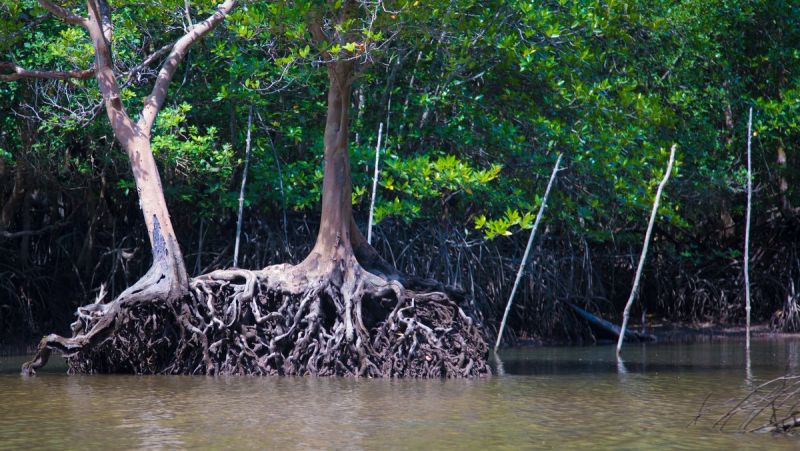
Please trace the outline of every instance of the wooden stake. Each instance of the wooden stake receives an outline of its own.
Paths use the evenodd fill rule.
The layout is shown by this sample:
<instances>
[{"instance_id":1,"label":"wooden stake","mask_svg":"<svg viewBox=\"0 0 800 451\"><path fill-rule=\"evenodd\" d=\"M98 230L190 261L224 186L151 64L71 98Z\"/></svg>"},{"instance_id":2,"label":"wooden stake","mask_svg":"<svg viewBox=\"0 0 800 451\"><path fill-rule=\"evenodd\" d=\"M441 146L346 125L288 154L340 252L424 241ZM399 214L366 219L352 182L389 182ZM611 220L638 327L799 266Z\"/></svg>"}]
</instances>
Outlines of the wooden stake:
<instances>
[{"instance_id":1,"label":"wooden stake","mask_svg":"<svg viewBox=\"0 0 800 451\"><path fill-rule=\"evenodd\" d=\"M371 244L373 218L377 187L379 172L379 159L383 126L383 123L380 123L377 143L376 148L374 174L370 207L368 220L367 235L367 240L368 244Z\"/></svg>"},{"instance_id":2,"label":"wooden stake","mask_svg":"<svg viewBox=\"0 0 800 451\"><path fill-rule=\"evenodd\" d=\"M750 346L751 306L750 285L749 276L749 247L751 220L752 194L752 179L751 156L752 120L753 110L751 106L749 111L747 144L747 203L745 232L744 263L743 267L744 271L746 310L746 349L749 351Z\"/></svg>"},{"instance_id":3,"label":"wooden stake","mask_svg":"<svg viewBox=\"0 0 800 451\"><path fill-rule=\"evenodd\" d=\"M616 354L619 359L631 308L637 293L646 256L653 229L662 192L669 179L672 170L677 145L673 144L670 151L670 155L666 171L662 180L658 186L653 205L644 241L642 253L641 253L632 289L625 307L623 314L623 320L619 337L616 349Z\"/></svg>"},{"instance_id":4,"label":"wooden stake","mask_svg":"<svg viewBox=\"0 0 800 451\"><path fill-rule=\"evenodd\" d=\"M249 109L248 120L248 125L246 139L245 162L243 170L239 199L239 204L234 251L233 263L233 267L237 267L240 243L240 239L243 216L243 206L246 181L249 165L251 142L251 133L253 109L252 104Z\"/></svg>"},{"instance_id":5,"label":"wooden stake","mask_svg":"<svg viewBox=\"0 0 800 451\"><path fill-rule=\"evenodd\" d=\"M521 262L518 270L514 284L505 309L494 348L496 354L500 345L507 320L513 301L517 289L523 273L535 235L542 217L551 188L559 168L562 155L560 153L554 166L549 180L536 218Z\"/></svg>"}]
</instances>

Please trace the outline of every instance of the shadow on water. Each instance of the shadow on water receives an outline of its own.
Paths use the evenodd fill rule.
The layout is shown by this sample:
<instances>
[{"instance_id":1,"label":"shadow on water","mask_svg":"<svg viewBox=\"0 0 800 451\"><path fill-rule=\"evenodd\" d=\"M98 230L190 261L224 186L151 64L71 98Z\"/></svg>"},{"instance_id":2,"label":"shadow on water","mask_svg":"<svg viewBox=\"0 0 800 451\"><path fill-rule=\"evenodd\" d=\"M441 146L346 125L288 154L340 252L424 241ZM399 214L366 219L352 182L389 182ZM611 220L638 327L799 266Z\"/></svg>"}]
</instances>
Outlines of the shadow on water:
<instances>
[{"instance_id":1,"label":"shadow on water","mask_svg":"<svg viewBox=\"0 0 800 451\"><path fill-rule=\"evenodd\" d=\"M554 375L579 375L625 373L638 373L645 374L649 372L660 373L711 372L721 370L730 369L729 365L715 364L702 364L698 365L686 364L652 363L622 360L624 367L620 367L620 363L615 360L609 361L561 361L555 362L544 359L507 360L503 360L504 371L506 375L522 375L531 376ZM773 369L773 365L763 365L762 369ZM755 372L759 370L759 366L750 366Z\"/></svg>"},{"instance_id":2,"label":"shadow on water","mask_svg":"<svg viewBox=\"0 0 800 451\"><path fill-rule=\"evenodd\" d=\"M582 375L592 375L622 373L638 374L657 373L708 373L744 370L748 381L752 383L755 374L800 374L800 368L800 341L764 339L754 342L751 351L745 350L744 341L732 340L691 344L650 344L632 345L627 348L622 361L618 362L612 346L516 348L505 350L493 358L494 368L500 368L500 374L526 376Z\"/></svg>"},{"instance_id":3,"label":"shadow on water","mask_svg":"<svg viewBox=\"0 0 800 451\"><path fill-rule=\"evenodd\" d=\"M0 375L20 374L22 365L25 362L30 359L30 356L9 354L4 355L0 352ZM67 366L65 360L61 356L56 353L54 353L46 366L38 371L40 374L65 374L67 370Z\"/></svg>"},{"instance_id":4,"label":"shadow on water","mask_svg":"<svg viewBox=\"0 0 800 451\"><path fill-rule=\"evenodd\" d=\"M770 374L780 371L790 374L800 374L800 340L763 340L754 342L752 352L746 352L743 343L736 340L729 340L725 342L707 343L696 345L674 344L653 344L635 345L628 347L621 366L614 357L614 346L557 347L538 347L516 348L501 350L499 355L492 355L492 361L496 374L514 376L597 375L623 372L632 374L665 373L712 372L743 368L748 372L748 379L753 379L753 374L764 373ZM18 374L22 364L28 359L18 352L21 348L0 348L0 374ZM55 354L41 373L63 374L66 370L66 364L63 358Z\"/></svg>"}]
</instances>

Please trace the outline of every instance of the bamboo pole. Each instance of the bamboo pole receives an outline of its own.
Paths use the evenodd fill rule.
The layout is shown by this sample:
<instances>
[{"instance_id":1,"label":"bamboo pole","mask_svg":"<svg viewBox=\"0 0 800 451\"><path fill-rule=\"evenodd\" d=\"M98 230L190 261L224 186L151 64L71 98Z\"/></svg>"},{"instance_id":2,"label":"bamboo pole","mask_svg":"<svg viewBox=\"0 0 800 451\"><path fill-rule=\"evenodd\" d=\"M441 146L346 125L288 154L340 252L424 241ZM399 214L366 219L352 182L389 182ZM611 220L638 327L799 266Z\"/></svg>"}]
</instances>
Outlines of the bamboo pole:
<instances>
[{"instance_id":1,"label":"bamboo pole","mask_svg":"<svg viewBox=\"0 0 800 451\"><path fill-rule=\"evenodd\" d=\"M374 209L376 199L376 195L379 172L379 159L383 126L383 123L380 123L377 143L376 148L374 172L371 200L368 220L367 233L367 240L368 244L371 244Z\"/></svg>"},{"instance_id":2,"label":"bamboo pole","mask_svg":"<svg viewBox=\"0 0 800 451\"><path fill-rule=\"evenodd\" d=\"M532 244L543 214L550 191L557 173L559 169L559 165L563 154L559 154L556 162L554 166L550 177L538 212L517 273L514 284L505 309L494 348L496 354L500 345L510 310L524 270L530 251Z\"/></svg>"},{"instance_id":3,"label":"bamboo pole","mask_svg":"<svg viewBox=\"0 0 800 451\"><path fill-rule=\"evenodd\" d=\"M634 280L632 289L626 304L623 314L623 320L616 349L617 358L619 358L626 331L628 321L631 308L637 293L640 281L653 228L657 214L660 198L664 188L668 181L672 170L677 146L674 143L671 148L668 164L663 178L658 186L647 228L643 246Z\"/></svg>"},{"instance_id":4,"label":"bamboo pole","mask_svg":"<svg viewBox=\"0 0 800 451\"><path fill-rule=\"evenodd\" d=\"M251 105L249 109L248 120L248 125L246 137L245 162L243 170L242 179L239 197L238 216L237 222L235 244L233 262L233 267L237 267L238 261L243 214L244 195L249 164L251 144L251 132L252 124L253 106Z\"/></svg>"},{"instance_id":5,"label":"bamboo pole","mask_svg":"<svg viewBox=\"0 0 800 451\"><path fill-rule=\"evenodd\" d=\"M746 316L746 348L749 352L750 347L751 325L751 302L749 272L749 248L751 221L752 199L752 178L751 155L752 121L753 110L751 106L749 113L747 133L747 202L746 217L745 234L744 259L743 266L745 286Z\"/></svg>"}]
</instances>

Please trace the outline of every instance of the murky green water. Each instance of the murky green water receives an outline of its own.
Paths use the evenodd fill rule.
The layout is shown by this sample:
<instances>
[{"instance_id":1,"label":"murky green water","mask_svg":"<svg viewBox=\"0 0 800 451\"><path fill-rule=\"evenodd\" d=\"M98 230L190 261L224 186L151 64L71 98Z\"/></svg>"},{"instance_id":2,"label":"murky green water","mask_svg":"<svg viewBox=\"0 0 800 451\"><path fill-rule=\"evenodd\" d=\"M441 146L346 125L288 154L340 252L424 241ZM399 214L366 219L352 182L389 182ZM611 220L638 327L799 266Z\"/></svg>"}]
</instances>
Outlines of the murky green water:
<instances>
[{"instance_id":1,"label":"murky green water","mask_svg":"<svg viewBox=\"0 0 800 451\"><path fill-rule=\"evenodd\" d=\"M742 342L699 343L628 348L625 369L616 366L612 347L542 348L502 352L504 375L486 380L462 381L416 381L257 377L210 378L206 377L67 376L57 367L30 379L17 375L21 358L0 358L0 449L44 448L73 449L166 448L306 449L401 448L518 449L522 448L671 449L800 449L800 438L718 432L711 427L712 418L690 425L707 396L712 405L745 393L750 384L800 370L800 339L754 341L749 375Z\"/></svg>"}]
</instances>

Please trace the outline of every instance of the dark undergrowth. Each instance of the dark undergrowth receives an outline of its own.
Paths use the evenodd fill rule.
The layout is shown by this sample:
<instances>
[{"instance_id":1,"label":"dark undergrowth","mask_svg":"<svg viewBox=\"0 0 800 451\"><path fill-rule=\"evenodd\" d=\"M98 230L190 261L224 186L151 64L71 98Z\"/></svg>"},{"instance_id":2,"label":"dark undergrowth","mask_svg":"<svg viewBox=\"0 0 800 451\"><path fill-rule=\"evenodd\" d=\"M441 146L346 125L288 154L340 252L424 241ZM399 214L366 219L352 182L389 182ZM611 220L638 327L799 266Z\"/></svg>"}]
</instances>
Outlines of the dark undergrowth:
<instances>
[{"instance_id":1,"label":"dark undergrowth","mask_svg":"<svg viewBox=\"0 0 800 451\"><path fill-rule=\"evenodd\" d=\"M113 297L137 280L149 267L148 240L139 232L121 233L132 226L120 221L94 228L90 240L86 229L72 223L18 239L1 239L0 250L0 344L34 343L45 332L68 334L76 307L94 301L101 286ZM637 230L621 235L612 242L590 242L583 236L550 228L539 236L510 316L506 339L511 343L520 340L590 343L595 340L588 326L567 306L570 302L616 322L627 296L641 244ZM386 220L374 229L377 250L399 270L459 287L466 293L467 307L483 325L487 339L494 335L524 249L526 232L488 242L453 225L421 221L410 225ZM744 318L742 263L737 239L698 241L657 230L643 278L641 295L632 316L687 323L741 324ZM751 269L754 322L769 322L776 331L793 332L800 330L796 282L800 280L800 244L795 239L800 229L795 221L767 221L754 228ZM289 222L251 220L244 225L241 267L257 270L278 262L297 263L311 249L317 225L301 216L289 217ZM233 228L203 220L203 225L175 221L189 271L197 275L229 266L232 256Z\"/></svg>"}]
</instances>

